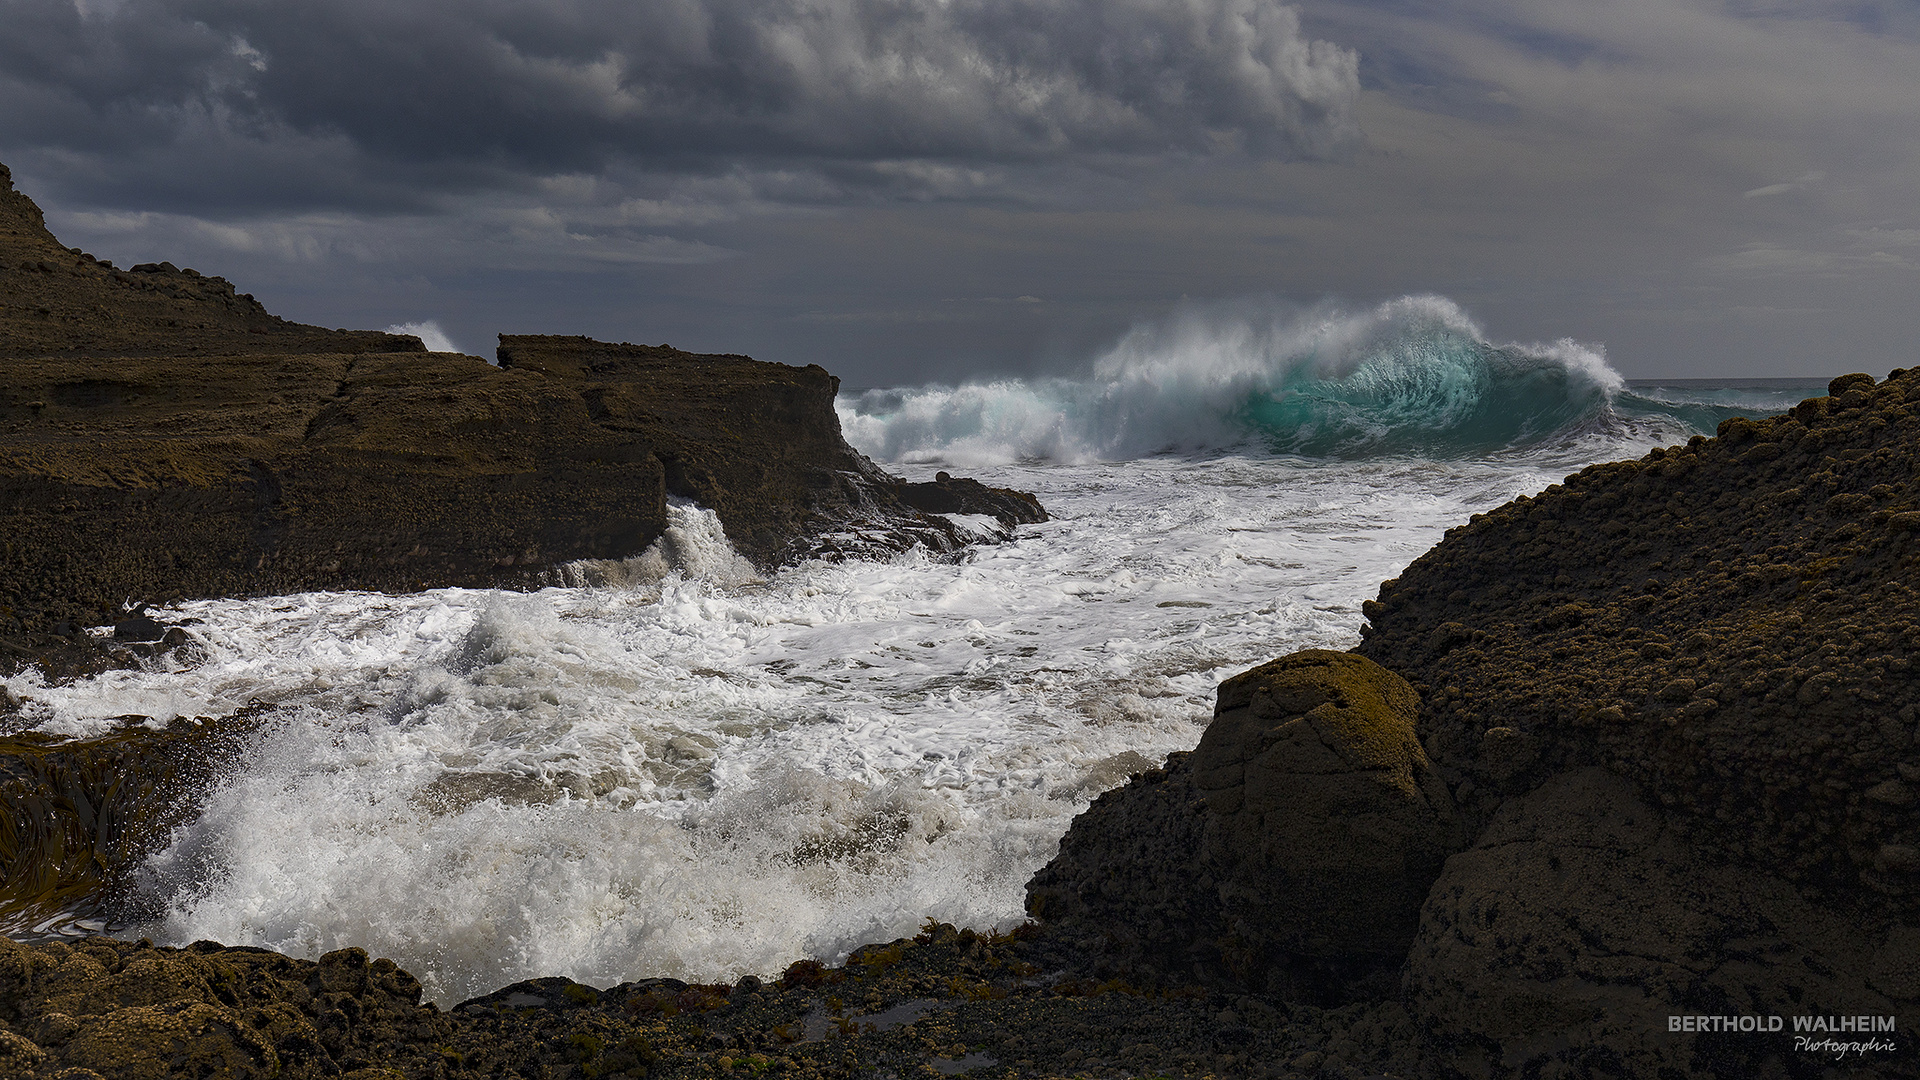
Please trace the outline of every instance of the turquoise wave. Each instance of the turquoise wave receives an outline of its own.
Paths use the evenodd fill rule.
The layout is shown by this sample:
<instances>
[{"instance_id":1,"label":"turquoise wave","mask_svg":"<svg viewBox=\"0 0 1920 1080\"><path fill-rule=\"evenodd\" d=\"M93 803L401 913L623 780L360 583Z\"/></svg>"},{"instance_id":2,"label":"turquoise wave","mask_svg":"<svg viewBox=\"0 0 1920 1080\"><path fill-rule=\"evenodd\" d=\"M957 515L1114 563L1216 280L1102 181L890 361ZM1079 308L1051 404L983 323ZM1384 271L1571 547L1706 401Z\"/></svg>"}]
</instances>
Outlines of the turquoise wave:
<instances>
[{"instance_id":1,"label":"turquoise wave","mask_svg":"<svg viewBox=\"0 0 1920 1080\"><path fill-rule=\"evenodd\" d=\"M1608 366L1600 348L1567 340L1535 345L1489 343L1460 308L1441 297L1404 297L1358 315L1322 310L1263 318L1242 313L1197 313L1134 330L1084 376L871 390L842 396L839 407L843 428L852 444L882 461L980 465L1024 461L1128 460L1151 455L1232 452L1343 459L1402 457L1465 459L1515 454L1594 461L1710 433L1726 417L1778 412L1823 386L1790 380L1717 383L1684 380L1630 385Z\"/></svg>"}]
</instances>

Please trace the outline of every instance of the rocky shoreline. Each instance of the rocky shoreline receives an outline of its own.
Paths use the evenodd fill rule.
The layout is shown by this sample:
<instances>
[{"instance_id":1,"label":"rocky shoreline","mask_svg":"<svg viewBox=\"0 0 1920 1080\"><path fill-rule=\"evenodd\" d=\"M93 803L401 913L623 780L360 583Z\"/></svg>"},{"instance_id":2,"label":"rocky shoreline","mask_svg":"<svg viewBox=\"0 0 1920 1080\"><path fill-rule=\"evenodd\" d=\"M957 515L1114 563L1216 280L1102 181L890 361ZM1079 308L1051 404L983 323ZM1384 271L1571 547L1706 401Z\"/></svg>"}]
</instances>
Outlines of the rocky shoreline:
<instances>
[{"instance_id":1,"label":"rocky shoreline","mask_svg":"<svg viewBox=\"0 0 1920 1080\"><path fill-rule=\"evenodd\" d=\"M1743 1077L1920 1076L1909 1034L1920 1012L1920 618L1920 371L1846 376L1784 417L1728 420L1715 436L1590 469L1455 529L1365 605L1366 636L1353 652L1296 652L1226 681L1201 744L1096 799L1027 889L1032 923L1003 938L930 923L918 937L864 947L837 969L812 961L723 987L647 978L606 989L535 979L441 1011L400 968L351 948L311 961L203 942L181 950L102 938L0 943L0 1075L68 1080L144 1076L555 1077ZM713 508L740 549L766 567L801 555L968 541L944 514L988 514L1010 526L1045 513L1031 497L948 477L911 485L880 472L840 441L827 372L579 338L503 337L497 365L274 320L223 283L167 268L118 272L58 245L0 172L0 357L11 377L0 397L0 643L56 678L167 646L163 627L114 606L123 598L458 584L525 585L581 559L624 559L661 538L670 496ZM271 710L130 737L71 742L24 735L0 743L0 911L17 929L51 908L125 902L117 878L165 823L191 813L198 778ZM88 305L124 293L125 328L87 338ZM111 644L73 630L116 615L129 631ZM164 325L178 350L139 347Z\"/></svg>"},{"instance_id":2,"label":"rocky shoreline","mask_svg":"<svg viewBox=\"0 0 1920 1080\"><path fill-rule=\"evenodd\" d=\"M128 599L159 604L182 598L342 590L408 591L449 586L522 588L546 583L573 564L638 557L667 532L669 499L689 499L716 511L734 547L765 569L806 555L853 555L921 547L949 553L984 539L947 515L988 516L1004 530L1046 518L1034 497L952 477L915 485L886 474L844 442L832 403L839 381L822 369L563 336L502 336L495 364L463 354L427 353L417 337L308 327L278 319L223 281L165 265L122 271L56 241L35 206L0 165L0 494L0 666L86 667L84 627L126 621Z\"/></svg>"}]
</instances>

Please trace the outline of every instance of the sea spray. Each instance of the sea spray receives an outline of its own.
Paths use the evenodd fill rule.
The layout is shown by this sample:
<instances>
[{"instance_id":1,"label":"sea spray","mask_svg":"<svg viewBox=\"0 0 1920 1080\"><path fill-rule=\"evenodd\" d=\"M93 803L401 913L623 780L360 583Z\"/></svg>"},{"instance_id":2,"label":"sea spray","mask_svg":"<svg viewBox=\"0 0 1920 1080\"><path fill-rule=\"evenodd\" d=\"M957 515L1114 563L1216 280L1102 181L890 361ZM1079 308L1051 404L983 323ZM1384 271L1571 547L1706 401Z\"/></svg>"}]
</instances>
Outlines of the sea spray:
<instances>
[{"instance_id":1,"label":"sea spray","mask_svg":"<svg viewBox=\"0 0 1920 1080\"><path fill-rule=\"evenodd\" d=\"M1220 679L1298 648L1352 646L1363 602L1454 525L1578 468L1709 430L1719 415L1775 411L1791 391L1616 387L1592 350L1554 345L1499 353L1449 305L1420 301L1358 319L1251 321L1240 337L1166 325L1115 351L1070 394L1035 384L898 392L892 420L843 399L850 438L873 455L932 460L960 452L1049 460L981 471L983 482L1037 492L1054 518L952 559L916 551L883 561L809 562L750 578L708 511L676 503L662 544L632 561L572 568L568 584L523 594L452 589L405 595L330 593L189 602L163 611L195 644L136 668L51 686L31 672L6 680L40 732L97 735L123 714L223 716L264 701L278 716L142 875L142 903L115 930L179 945L204 937L313 955L350 944L400 961L443 1006L524 978L559 974L599 984L661 974L700 982L776 972L803 955L833 960L859 944L911 934L927 916L987 930L1022 920L1022 886L1094 795L1199 738ZM1276 454L1246 435L1246 388L1298 388L1310 369L1319 396L1297 395L1373 441L1374 456ZM1387 411L1467 417L1500 393L1535 405L1527 438L1477 456L1417 455L1404 448L1470 422L1455 420L1398 443ZM940 427L947 403L968 395L998 428ZM1205 447L1198 455L1099 460L1170 445ZM1581 412L1597 392L1613 411L1606 425ZM1267 359L1306 356L1298 372ZM1061 403L1086 407L1068 424Z\"/></svg>"},{"instance_id":2,"label":"sea spray","mask_svg":"<svg viewBox=\"0 0 1920 1080\"><path fill-rule=\"evenodd\" d=\"M975 467L1019 461L1087 462L1133 460L1152 455L1234 452L1344 459L1415 457L1468 460L1493 454L1529 455L1572 465L1618 450L1677 442L1733 413L1709 404L1677 412L1639 399L1596 347L1566 339L1546 344L1493 344L1454 303L1439 297L1413 295L1355 314L1330 307L1265 311L1242 306L1191 306L1169 319L1136 326L1082 376L874 390L843 397L839 406L843 428L855 446L883 461Z\"/></svg>"},{"instance_id":3,"label":"sea spray","mask_svg":"<svg viewBox=\"0 0 1920 1080\"><path fill-rule=\"evenodd\" d=\"M557 568L550 575L553 584L577 587L647 588L657 585L671 573L734 588L760 580L754 565L732 548L717 514L687 498L667 496L667 526L663 534L640 554L623 559L592 559L571 561Z\"/></svg>"},{"instance_id":4,"label":"sea spray","mask_svg":"<svg viewBox=\"0 0 1920 1080\"><path fill-rule=\"evenodd\" d=\"M953 561L915 552L885 562L809 562L736 586L674 570L649 583L508 593L449 589L407 596L341 593L187 603L166 612L203 642L199 664L112 673L62 686L20 686L52 724L82 729L122 712L221 714L254 699L278 703L281 719L142 877L152 915L120 930L177 944L205 938L313 954L354 944L407 965L443 1005L527 977L555 974L601 983L654 974L704 981L776 972L803 955L831 959L862 943L910 934L929 915L965 926L1007 928L1023 919L1023 889L1075 814L1100 792L1199 738L1219 679L1296 647L1342 647L1357 638L1358 604L1456 521L1551 479L1526 467L1407 462L1371 467L1221 457L991 470L986 482L1038 490L1056 519Z\"/></svg>"}]
</instances>

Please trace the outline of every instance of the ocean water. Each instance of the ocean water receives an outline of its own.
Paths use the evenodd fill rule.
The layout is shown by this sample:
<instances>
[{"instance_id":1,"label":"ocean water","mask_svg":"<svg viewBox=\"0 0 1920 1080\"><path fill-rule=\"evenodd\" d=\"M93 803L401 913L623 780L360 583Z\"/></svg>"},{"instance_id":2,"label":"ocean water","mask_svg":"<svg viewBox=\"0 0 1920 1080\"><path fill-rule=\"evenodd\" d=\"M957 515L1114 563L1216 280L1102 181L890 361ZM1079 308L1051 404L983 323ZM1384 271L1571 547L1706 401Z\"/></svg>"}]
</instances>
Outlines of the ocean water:
<instances>
[{"instance_id":1,"label":"ocean water","mask_svg":"<svg viewBox=\"0 0 1920 1080\"><path fill-rule=\"evenodd\" d=\"M1298 648L1352 646L1362 603L1455 524L1581 468L1709 432L1725 416L1773 413L1823 389L1820 382L1626 384L1593 346L1493 344L1450 302L1414 296L1359 313L1195 314L1136 330L1078 378L878 389L844 395L838 406L848 440L892 470L919 480L944 467L1038 494L1054 520L1008 533L974 521L987 542L954 559L912 552L885 561L809 562L762 576L732 552L712 512L677 503L669 536L637 559L575 567L540 592L327 593L181 604L162 617L186 624L196 646L134 670L49 688L31 674L8 681L41 731L96 735L121 714L219 716L257 700L279 703L278 718L139 877L152 919L111 929L178 945L204 938L310 956L354 944L407 966L443 1005L531 976L562 975L600 985L652 975L722 981L912 933L927 916L986 930L1022 922L1023 885L1094 795L1198 741L1223 678Z\"/></svg>"}]
</instances>

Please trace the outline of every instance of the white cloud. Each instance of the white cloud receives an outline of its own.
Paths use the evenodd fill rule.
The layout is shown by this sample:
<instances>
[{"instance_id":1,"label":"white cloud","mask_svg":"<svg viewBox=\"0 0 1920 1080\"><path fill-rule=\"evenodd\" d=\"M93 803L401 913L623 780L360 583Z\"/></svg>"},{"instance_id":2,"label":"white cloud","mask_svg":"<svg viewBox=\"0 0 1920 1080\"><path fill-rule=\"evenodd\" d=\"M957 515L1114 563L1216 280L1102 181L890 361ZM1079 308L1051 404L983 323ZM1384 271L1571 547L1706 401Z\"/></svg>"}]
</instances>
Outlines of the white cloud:
<instances>
[{"instance_id":1,"label":"white cloud","mask_svg":"<svg viewBox=\"0 0 1920 1080\"><path fill-rule=\"evenodd\" d=\"M1895 270L1908 271L1920 265L1906 257L1878 250L1853 252L1809 250L1762 242L1748 243L1739 251L1702 259L1702 265L1713 270L1736 273L1759 273L1826 276L1859 272Z\"/></svg>"},{"instance_id":2,"label":"white cloud","mask_svg":"<svg viewBox=\"0 0 1920 1080\"><path fill-rule=\"evenodd\" d=\"M1745 191L1743 197L1750 198L1774 196L1802 189L1824 180L1826 176L1825 171L1812 171L1793 181L1768 185Z\"/></svg>"}]
</instances>

